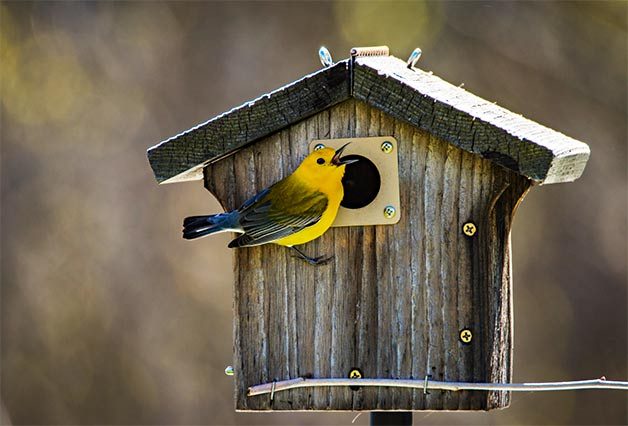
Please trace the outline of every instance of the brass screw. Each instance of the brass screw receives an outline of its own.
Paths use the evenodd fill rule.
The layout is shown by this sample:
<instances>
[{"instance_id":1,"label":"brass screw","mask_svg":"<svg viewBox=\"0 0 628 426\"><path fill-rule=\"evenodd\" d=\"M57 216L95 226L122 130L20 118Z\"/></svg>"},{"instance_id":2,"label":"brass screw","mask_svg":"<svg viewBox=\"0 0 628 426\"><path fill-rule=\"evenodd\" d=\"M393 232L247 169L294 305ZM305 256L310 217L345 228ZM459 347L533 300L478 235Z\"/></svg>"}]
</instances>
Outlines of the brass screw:
<instances>
[{"instance_id":1,"label":"brass screw","mask_svg":"<svg viewBox=\"0 0 628 426\"><path fill-rule=\"evenodd\" d=\"M227 366L224 371L227 376L233 376L234 374L234 368L231 366Z\"/></svg>"},{"instance_id":2,"label":"brass screw","mask_svg":"<svg viewBox=\"0 0 628 426\"><path fill-rule=\"evenodd\" d=\"M325 148L325 145L321 143L319 143L314 146L314 151L315 151Z\"/></svg>"},{"instance_id":3,"label":"brass screw","mask_svg":"<svg viewBox=\"0 0 628 426\"><path fill-rule=\"evenodd\" d=\"M362 378L362 374L360 370L356 368L353 368L349 373L348 377L351 379L358 379Z\"/></svg>"},{"instance_id":4,"label":"brass screw","mask_svg":"<svg viewBox=\"0 0 628 426\"><path fill-rule=\"evenodd\" d=\"M468 222L463 225L463 233L468 236L471 237L476 234L477 229L474 223L470 222Z\"/></svg>"},{"instance_id":5,"label":"brass screw","mask_svg":"<svg viewBox=\"0 0 628 426\"><path fill-rule=\"evenodd\" d=\"M384 153L388 154L392 152L394 147L392 143L388 141L386 141L381 144L381 149Z\"/></svg>"},{"instance_id":6,"label":"brass screw","mask_svg":"<svg viewBox=\"0 0 628 426\"><path fill-rule=\"evenodd\" d=\"M383 213L385 218L390 219L391 219L395 216L396 212L396 211L395 207L389 205L385 207Z\"/></svg>"},{"instance_id":7,"label":"brass screw","mask_svg":"<svg viewBox=\"0 0 628 426\"><path fill-rule=\"evenodd\" d=\"M468 344L471 342L473 336L471 330L466 328L462 330L461 330L459 335L460 339L463 343Z\"/></svg>"}]
</instances>

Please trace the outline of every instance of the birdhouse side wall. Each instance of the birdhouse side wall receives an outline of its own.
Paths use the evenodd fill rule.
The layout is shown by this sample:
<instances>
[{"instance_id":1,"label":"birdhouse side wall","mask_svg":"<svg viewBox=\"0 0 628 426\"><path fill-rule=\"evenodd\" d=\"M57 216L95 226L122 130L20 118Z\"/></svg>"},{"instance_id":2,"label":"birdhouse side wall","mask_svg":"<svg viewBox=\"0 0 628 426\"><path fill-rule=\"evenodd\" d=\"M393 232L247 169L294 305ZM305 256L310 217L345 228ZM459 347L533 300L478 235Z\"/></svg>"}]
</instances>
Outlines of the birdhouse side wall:
<instances>
[{"instance_id":1,"label":"birdhouse side wall","mask_svg":"<svg viewBox=\"0 0 628 426\"><path fill-rule=\"evenodd\" d=\"M366 378L405 378L476 382L507 382L511 380L512 326L510 231L513 213L529 186L529 180L447 143L359 101L348 100L263 139L204 169L206 186L228 210L239 207L247 198L291 173L308 153L308 143L315 139L379 136L394 136L398 142L401 221L395 225L332 228L319 239L300 247L310 255L334 255L334 260L325 266L312 266L292 257L290 249L271 244L234 250L234 337L235 403L237 410L484 410L508 406L509 393L429 391L391 388L303 388L257 396L247 397L248 386L301 377L325 378L346 377L353 368L359 368ZM471 237L463 234L464 223L474 222L478 232ZM459 334L465 328L473 334L470 342L463 342Z\"/></svg>"}]
</instances>

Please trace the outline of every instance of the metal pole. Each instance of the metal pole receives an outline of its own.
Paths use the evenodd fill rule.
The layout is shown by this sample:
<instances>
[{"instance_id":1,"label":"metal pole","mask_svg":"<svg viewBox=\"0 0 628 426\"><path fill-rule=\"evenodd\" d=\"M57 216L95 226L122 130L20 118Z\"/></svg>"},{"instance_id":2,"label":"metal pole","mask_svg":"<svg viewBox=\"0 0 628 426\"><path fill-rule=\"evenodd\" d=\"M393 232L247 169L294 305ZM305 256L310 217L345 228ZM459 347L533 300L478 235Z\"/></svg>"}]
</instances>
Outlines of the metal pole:
<instances>
[{"instance_id":1,"label":"metal pole","mask_svg":"<svg viewBox=\"0 0 628 426\"><path fill-rule=\"evenodd\" d=\"M370 419L370 426L412 426L412 412L371 412Z\"/></svg>"}]
</instances>

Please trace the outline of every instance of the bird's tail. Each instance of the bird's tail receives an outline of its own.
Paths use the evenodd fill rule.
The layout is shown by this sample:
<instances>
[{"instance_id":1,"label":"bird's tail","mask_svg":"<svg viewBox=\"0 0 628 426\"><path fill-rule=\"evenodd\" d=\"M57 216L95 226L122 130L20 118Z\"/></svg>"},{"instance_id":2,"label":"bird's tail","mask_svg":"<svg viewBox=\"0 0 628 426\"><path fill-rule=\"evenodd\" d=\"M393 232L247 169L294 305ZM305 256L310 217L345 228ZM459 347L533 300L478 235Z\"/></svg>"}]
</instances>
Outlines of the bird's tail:
<instances>
[{"instance_id":1,"label":"bird's tail","mask_svg":"<svg viewBox=\"0 0 628 426\"><path fill-rule=\"evenodd\" d=\"M183 239L194 239L217 233L231 231L242 232L241 228L238 223L239 213L236 211L205 216L193 216L185 218L183 224Z\"/></svg>"}]
</instances>

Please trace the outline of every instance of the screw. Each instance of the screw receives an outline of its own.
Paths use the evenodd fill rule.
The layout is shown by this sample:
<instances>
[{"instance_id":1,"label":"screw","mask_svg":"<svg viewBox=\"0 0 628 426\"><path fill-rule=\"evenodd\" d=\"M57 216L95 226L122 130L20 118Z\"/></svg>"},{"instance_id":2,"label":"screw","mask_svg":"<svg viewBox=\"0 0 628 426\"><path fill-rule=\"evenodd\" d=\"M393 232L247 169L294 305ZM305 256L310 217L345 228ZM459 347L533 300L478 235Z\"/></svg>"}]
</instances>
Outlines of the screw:
<instances>
[{"instance_id":1,"label":"screw","mask_svg":"<svg viewBox=\"0 0 628 426\"><path fill-rule=\"evenodd\" d=\"M388 219L392 219L395 215L396 214L396 210L394 206L389 205L385 207L383 211L384 217Z\"/></svg>"},{"instance_id":2,"label":"screw","mask_svg":"<svg viewBox=\"0 0 628 426\"><path fill-rule=\"evenodd\" d=\"M314 151L315 151L325 148L325 145L321 143L319 143L314 146Z\"/></svg>"},{"instance_id":3,"label":"screw","mask_svg":"<svg viewBox=\"0 0 628 426\"><path fill-rule=\"evenodd\" d=\"M233 376L234 374L234 368L231 366L227 366L224 371L227 376Z\"/></svg>"},{"instance_id":4,"label":"screw","mask_svg":"<svg viewBox=\"0 0 628 426\"><path fill-rule=\"evenodd\" d=\"M466 328L462 330L461 329L459 336L462 343L469 344L471 341L473 336L471 330Z\"/></svg>"},{"instance_id":5,"label":"screw","mask_svg":"<svg viewBox=\"0 0 628 426\"><path fill-rule=\"evenodd\" d=\"M470 222L468 222L463 225L463 233L468 236L471 237L476 234L477 229L474 223Z\"/></svg>"},{"instance_id":6,"label":"screw","mask_svg":"<svg viewBox=\"0 0 628 426\"><path fill-rule=\"evenodd\" d=\"M357 368L352 368L354 369L351 369L348 375L348 378L353 379L359 379L363 378L361 370ZM350 386L351 391L358 391L360 388L360 386Z\"/></svg>"},{"instance_id":7,"label":"screw","mask_svg":"<svg viewBox=\"0 0 628 426\"><path fill-rule=\"evenodd\" d=\"M349 372L349 373L348 377L351 379L358 379L362 378L362 373L359 369L355 368Z\"/></svg>"},{"instance_id":8,"label":"screw","mask_svg":"<svg viewBox=\"0 0 628 426\"><path fill-rule=\"evenodd\" d=\"M381 150L385 153L388 154L392 152L394 147L392 143L388 141L384 141L381 146Z\"/></svg>"}]
</instances>

